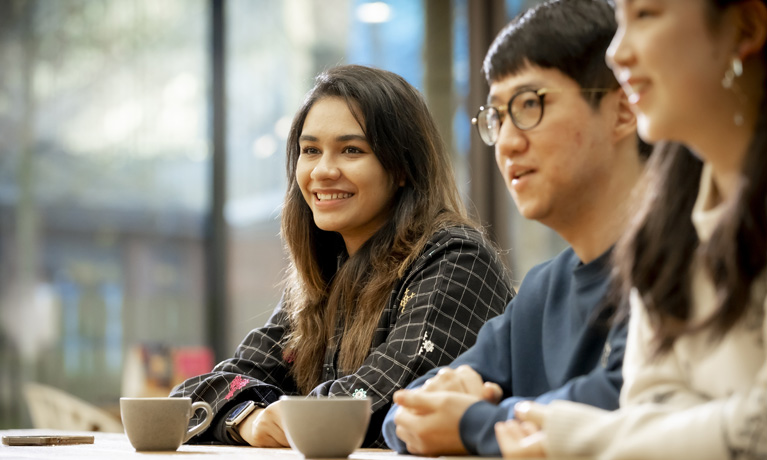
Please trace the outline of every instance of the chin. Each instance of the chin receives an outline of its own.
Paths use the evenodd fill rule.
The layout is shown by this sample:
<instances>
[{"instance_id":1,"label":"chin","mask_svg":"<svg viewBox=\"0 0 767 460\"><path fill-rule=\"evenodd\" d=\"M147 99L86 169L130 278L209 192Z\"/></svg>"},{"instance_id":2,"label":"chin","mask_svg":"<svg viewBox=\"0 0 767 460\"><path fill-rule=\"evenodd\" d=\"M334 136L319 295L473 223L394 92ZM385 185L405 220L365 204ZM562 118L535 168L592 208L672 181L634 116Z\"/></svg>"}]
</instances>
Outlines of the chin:
<instances>
[{"instance_id":1,"label":"chin","mask_svg":"<svg viewBox=\"0 0 767 460\"><path fill-rule=\"evenodd\" d=\"M542 217L540 212L536 208L529 206L525 207L517 205L518 211L522 217L528 220L538 220Z\"/></svg>"},{"instance_id":2,"label":"chin","mask_svg":"<svg viewBox=\"0 0 767 460\"><path fill-rule=\"evenodd\" d=\"M673 139L672 133L673 129L673 123L667 123L662 120L657 120L653 121L645 115L637 117L637 131L640 138L645 142L650 144Z\"/></svg>"}]
</instances>

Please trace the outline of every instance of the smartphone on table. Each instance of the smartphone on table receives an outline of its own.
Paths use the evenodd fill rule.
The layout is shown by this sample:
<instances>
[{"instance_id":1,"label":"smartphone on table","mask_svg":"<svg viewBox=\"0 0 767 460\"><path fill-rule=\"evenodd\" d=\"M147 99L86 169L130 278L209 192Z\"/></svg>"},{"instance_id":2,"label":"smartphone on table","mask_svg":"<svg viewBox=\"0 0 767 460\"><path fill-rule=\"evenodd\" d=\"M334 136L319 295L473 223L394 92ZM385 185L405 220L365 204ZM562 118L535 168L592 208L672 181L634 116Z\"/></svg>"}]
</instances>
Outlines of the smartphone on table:
<instances>
[{"instance_id":1,"label":"smartphone on table","mask_svg":"<svg viewBox=\"0 0 767 460\"><path fill-rule=\"evenodd\" d=\"M90 435L24 435L22 436L2 436L2 444L9 446L37 446L60 445L87 444L94 444L94 436Z\"/></svg>"}]
</instances>

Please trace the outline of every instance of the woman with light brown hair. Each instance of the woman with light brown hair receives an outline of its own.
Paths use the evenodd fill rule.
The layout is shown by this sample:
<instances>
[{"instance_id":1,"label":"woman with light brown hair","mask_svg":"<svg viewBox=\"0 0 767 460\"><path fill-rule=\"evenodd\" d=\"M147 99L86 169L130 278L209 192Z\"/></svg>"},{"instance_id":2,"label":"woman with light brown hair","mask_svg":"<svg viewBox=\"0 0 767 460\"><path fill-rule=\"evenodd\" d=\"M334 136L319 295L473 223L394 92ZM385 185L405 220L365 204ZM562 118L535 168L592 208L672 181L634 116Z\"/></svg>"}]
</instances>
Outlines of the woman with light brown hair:
<instances>
[{"instance_id":1,"label":"woman with light brown hair","mask_svg":"<svg viewBox=\"0 0 767 460\"><path fill-rule=\"evenodd\" d=\"M380 428L394 392L435 366L446 365L475 342L477 332L486 320L501 313L513 294L507 274L495 250L467 216L454 182L450 159L422 96L402 78L388 71L359 66L341 66L320 74L294 119L287 144L288 189L282 215L282 235L291 261L282 300L265 326L251 331L231 358L217 365L211 373L190 379L173 390L172 395L210 402L216 415L210 428L195 440L277 447L288 445L279 420L279 395L370 397L372 416L364 446L384 446Z\"/></svg>"}]
</instances>

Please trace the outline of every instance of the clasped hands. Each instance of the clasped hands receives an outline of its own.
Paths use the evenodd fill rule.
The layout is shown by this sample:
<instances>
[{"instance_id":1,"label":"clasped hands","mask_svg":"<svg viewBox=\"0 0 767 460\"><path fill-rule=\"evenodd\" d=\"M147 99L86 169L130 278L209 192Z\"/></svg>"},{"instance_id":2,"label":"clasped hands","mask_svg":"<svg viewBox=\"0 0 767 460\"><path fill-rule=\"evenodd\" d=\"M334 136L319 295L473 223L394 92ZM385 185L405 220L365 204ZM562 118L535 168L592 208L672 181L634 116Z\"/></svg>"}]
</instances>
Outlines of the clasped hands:
<instances>
[{"instance_id":1,"label":"clasped hands","mask_svg":"<svg viewBox=\"0 0 767 460\"><path fill-rule=\"evenodd\" d=\"M502 389L495 382L484 382L481 376L469 366L463 365L455 369L442 368L437 375L427 380L421 388L410 390L400 390L394 394L394 402L400 406L394 416L397 437L406 444L408 450L411 454L431 456L442 455L459 455L468 453L462 442L459 430L460 420L468 408L477 402L482 401L498 404L504 395ZM542 446L543 434L540 430L542 416L539 405L526 402L519 404L515 415L518 419L498 423L495 428L499 444L505 456L511 457L528 456L545 456Z\"/></svg>"}]
</instances>

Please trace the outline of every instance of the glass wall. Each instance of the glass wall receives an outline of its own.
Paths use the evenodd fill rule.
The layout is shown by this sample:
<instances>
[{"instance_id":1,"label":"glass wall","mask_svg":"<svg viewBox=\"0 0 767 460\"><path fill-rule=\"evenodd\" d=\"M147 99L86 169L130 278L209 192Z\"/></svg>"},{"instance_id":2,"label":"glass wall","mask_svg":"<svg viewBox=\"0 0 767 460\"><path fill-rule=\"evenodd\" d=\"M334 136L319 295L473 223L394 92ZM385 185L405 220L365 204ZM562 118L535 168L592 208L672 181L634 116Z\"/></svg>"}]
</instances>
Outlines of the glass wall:
<instances>
[{"instance_id":1,"label":"glass wall","mask_svg":"<svg viewBox=\"0 0 767 460\"><path fill-rule=\"evenodd\" d=\"M19 404L23 382L35 381L49 384L113 411L120 392L125 354L136 343L195 343L203 336L204 299L202 235L209 198L209 152L207 128L206 2L202 0L58 1L14 0L0 2L0 215L0 427L25 426L28 422L24 406Z\"/></svg>"}]
</instances>

